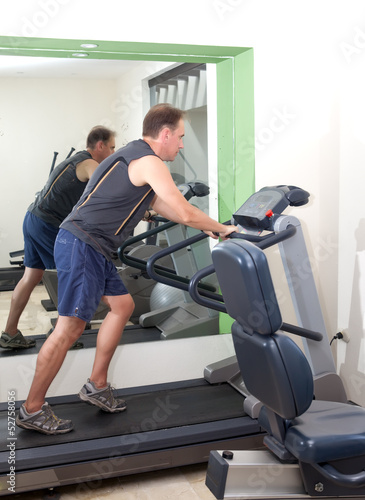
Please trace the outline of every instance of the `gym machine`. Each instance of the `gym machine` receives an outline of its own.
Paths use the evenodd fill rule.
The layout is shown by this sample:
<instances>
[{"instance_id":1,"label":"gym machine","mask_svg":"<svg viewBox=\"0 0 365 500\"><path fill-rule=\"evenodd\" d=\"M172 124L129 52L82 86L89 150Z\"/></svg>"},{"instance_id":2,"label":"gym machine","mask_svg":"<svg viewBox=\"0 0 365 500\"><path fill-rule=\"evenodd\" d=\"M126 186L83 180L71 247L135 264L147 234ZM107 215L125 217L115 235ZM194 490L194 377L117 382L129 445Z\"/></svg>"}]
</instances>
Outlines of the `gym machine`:
<instances>
[{"instance_id":1,"label":"gym machine","mask_svg":"<svg viewBox=\"0 0 365 500\"><path fill-rule=\"evenodd\" d=\"M209 460L206 483L217 499L259 498L360 497L365 497L365 409L348 402L339 378L335 373L321 316L318 299L311 279L296 279L303 263L308 267L309 261L300 249L303 243L298 224L293 217L277 216L276 195L286 196L296 189L278 186L264 189L252 196L233 218L244 228L253 228L272 232L266 236L241 239L233 238L218 245L213 249L212 258L228 313L233 318L232 333L240 375L247 394L258 402L258 422L267 433L263 440L267 450L232 450L212 451ZM287 275L300 327L289 327L283 322L264 248L276 243L278 239L285 270ZM295 342L282 332L287 331L302 337L305 355Z\"/></svg>"}]
</instances>

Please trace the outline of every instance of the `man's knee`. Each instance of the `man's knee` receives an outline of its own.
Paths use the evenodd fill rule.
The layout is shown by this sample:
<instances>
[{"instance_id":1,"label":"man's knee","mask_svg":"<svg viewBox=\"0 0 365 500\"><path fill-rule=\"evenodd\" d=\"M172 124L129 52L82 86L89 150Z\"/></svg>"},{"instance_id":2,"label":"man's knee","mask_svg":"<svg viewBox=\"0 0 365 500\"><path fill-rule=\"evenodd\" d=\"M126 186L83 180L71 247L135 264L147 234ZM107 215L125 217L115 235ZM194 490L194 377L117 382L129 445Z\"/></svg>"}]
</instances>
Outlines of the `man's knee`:
<instances>
[{"instance_id":1,"label":"man's knee","mask_svg":"<svg viewBox=\"0 0 365 500\"><path fill-rule=\"evenodd\" d=\"M135 303L132 297L129 294L125 297L128 297L128 300L129 316L132 314L135 308Z\"/></svg>"},{"instance_id":2,"label":"man's knee","mask_svg":"<svg viewBox=\"0 0 365 500\"><path fill-rule=\"evenodd\" d=\"M54 338L59 341L65 341L66 344L71 343L71 344L78 340L82 334L85 328L86 322L79 318L73 317L59 316L54 332L50 335Z\"/></svg>"},{"instance_id":3,"label":"man's knee","mask_svg":"<svg viewBox=\"0 0 365 500\"><path fill-rule=\"evenodd\" d=\"M41 269L31 268L25 267L24 273L22 279L27 283L32 284L35 286L40 282L43 276L45 270Z\"/></svg>"},{"instance_id":4,"label":"man's knee","mask_svg":"<svg viewBox=\"0 0 365 500\"><path fill-rule=\"evenodd\" d=\"M130 294L114 296L107 296L103 297L104 302L109 306L111 312L117 314L121 316L130 316L133 312L135 305L134 301Z\"/></svg>"},{"instance_id":5,"label":"man's knee","mask_svg":"<svg viewBox=\"0 0 365 500\"><path fill-rule=\"evenodd\" d=\"M131 315L135 307L135 304L133 299L130 294L126 294L126 295L121 296L121 299L118 304L120 312L123 315L128 315L128 317Z\"/></svg>"}]
</instances>

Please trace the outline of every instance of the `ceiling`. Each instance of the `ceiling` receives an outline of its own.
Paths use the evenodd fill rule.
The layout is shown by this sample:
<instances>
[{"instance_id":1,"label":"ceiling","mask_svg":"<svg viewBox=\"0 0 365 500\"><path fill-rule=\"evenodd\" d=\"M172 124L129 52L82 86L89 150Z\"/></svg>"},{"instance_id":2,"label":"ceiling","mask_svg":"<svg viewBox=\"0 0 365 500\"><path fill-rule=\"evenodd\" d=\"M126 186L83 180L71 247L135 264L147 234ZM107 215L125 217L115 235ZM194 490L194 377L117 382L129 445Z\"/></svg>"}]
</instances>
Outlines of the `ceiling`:
<instances>
[{"instance_id":1,"label":"ceiling","mask_svg":"<svg viewBox=\"0 0 365 500\"><path fill-rule=\"evenodd\" d=\"M105 79L115 79L141 64L141 61L106 60L94 59L64 58L34 57L3 55L0 56L0 77L45 78L82 78Z\"/></svg>"}]
</instances>

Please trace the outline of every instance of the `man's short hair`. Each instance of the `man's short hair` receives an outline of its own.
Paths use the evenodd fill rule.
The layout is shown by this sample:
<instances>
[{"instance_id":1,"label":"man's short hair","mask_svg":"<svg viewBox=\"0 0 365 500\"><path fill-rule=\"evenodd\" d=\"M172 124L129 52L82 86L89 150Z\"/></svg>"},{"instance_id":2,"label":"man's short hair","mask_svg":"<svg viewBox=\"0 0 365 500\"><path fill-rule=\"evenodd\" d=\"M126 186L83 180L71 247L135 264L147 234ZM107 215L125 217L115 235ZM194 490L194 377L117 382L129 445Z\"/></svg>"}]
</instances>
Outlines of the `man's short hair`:
<instances>
[{"instance_id":1,"label":"man's short hair","mask_svg":"<svg viewBox=\"0 0 365 500\"><path fill-rule=\"evenodd\" d=\"M89 133L87 138L86 147L89 149L94 149L96 146L97 142L102 141L106 144L113 137L117 134L113 131L103 126L97 126L93 127Z\"/></svg>"},{"instance_id":2,"label":"man's short hair","mask_svg":"<svg viewBox=\"0 0 365 500\"><path fill-rule=\"evenodd\" d=\"M178 127L179 121L185 117L185 113L183 110L176 108L171 105L167 103L162 103L154 106L149 110L144 119L143 124L143 129L142 133L143 137L149 137L156 139L158 135L163 128L167 127L173 131Z\"/></svg>"}]
</instances>

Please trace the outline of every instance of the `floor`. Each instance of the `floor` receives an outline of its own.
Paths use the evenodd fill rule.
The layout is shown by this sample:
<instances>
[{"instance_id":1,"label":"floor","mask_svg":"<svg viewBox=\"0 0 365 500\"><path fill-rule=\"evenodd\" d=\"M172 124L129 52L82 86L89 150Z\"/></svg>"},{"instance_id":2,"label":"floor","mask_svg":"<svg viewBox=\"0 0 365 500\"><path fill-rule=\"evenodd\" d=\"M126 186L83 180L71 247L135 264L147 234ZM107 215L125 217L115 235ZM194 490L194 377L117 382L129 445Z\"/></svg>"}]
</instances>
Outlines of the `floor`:
<instances>
[{"instance_id":1,"label":"floor","mask_svg":"<svg viewBox=\"0 0 365 500\"><path fill-rule=\"evenodd\" d=\"M205 485L206 464L185 467L116 478L78 485L72 485L55 489L54 495L45 496L47 492L40 491L11 495L12 499L31 500L42 500L46 498L51 498L65 500L110 500L123 498L123 500L210 500L215 498ZM19 324L19 329L26 335L47 333L51 326L51 319L58 315L54 312L46 312L40 301L49 298L42 285L35 289ZM0 292L0 330L4 329L7 316L9 309L12 292Z\"/></svg>"}]
</instances>

